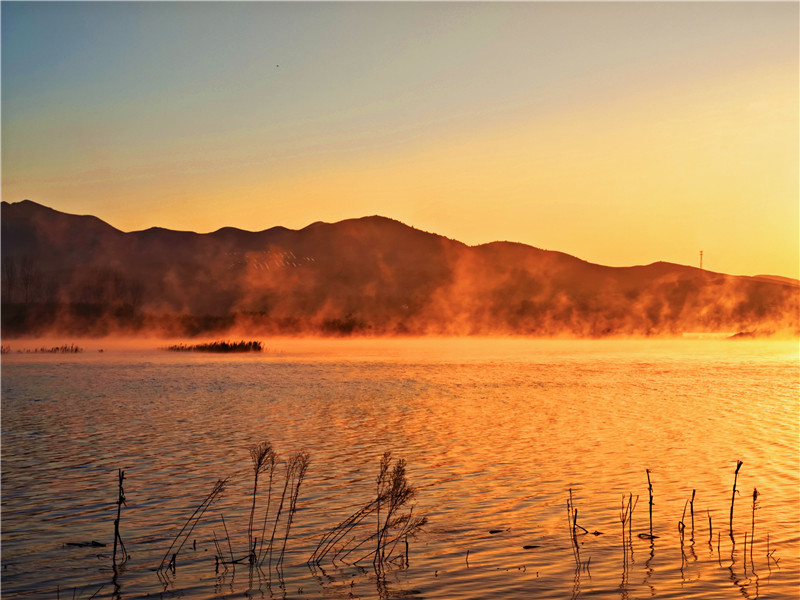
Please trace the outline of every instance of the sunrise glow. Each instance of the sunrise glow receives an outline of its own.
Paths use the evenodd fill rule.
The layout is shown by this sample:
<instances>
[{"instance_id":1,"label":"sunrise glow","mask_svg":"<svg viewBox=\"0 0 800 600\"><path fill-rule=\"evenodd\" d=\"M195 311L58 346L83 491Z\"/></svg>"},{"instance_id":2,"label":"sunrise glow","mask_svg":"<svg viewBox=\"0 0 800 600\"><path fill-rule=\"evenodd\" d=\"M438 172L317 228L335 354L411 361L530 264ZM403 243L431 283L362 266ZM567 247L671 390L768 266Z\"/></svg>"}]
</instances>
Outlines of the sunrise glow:
<instances>
[{"instance_id":1,"label":"sunrise glow","mask_svg":"<svg viewBox=\"0 0 800 600\"><path fill-rule=\"evenodd\" d=\"M68 213L92 214L127 232L160 226L206 233L227 225L257 231L278 225L299 229L309 224L378 214L470 244L509 240L571 254L595 263L620 267L662 261L697 266L703 249L706 269L733 274L799 277L798 140L798 4L792 3L28 3L2 3L2 193L7 202L29 199Z\"/></svg>"}]
</instances>

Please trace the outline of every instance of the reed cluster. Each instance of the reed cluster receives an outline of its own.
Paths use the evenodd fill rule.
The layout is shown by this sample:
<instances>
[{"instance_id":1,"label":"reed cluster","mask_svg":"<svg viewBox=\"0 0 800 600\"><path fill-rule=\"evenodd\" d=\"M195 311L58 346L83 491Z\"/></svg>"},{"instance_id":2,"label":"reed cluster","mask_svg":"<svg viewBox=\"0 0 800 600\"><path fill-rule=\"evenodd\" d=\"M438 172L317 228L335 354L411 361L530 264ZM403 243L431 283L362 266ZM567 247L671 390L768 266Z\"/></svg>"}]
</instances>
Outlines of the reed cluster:
<instances>
[{"instance_id":1,"label":"reed cluster","mask_svg":"<svg viewBox=\"0 0 800 600\"><path fill-rule=\"evenodd\" d=\"M370 559L380 587L388 568L408 568L408 542L427 524L427 517L414 515L417 489L408 482L406 460L393 458L391 452L385 452L381 457L375 481L374 495L355 511L323 534L306 563L314 574L328 564L336 568L346 565L364 569L359 563ZM247 550L235 553L224 515L218 514L225 536L212 531L217 571L239 564L249 564L251 576L266 565L268 573L277 573L282 583L282 566L291 529L297 509L300 491L310 460L306 451L296 453L282 462L269 441L262 441L249 449L252 466L252 491L247 529ZM175 573L178 558L196 527L226 488L229 477L218 481L185 522L166 551L157 571L163 579L165 570ZM582 556L580 535L602 535L597 531L591 532L578 523L578 510L570 488L566 504L570 537L577 582L583 572L590 574L591 557ZM627 588L629 564L633 564L633 516L639 497L629 493L622 496L619 513L623 552L623 591ZM691 498L686 500L678 528L682 555L681 574L687 559L686 551L695 559L694 512L696 490L692 490ZM128 559L119 531L120 511L125 502L123 486L124 472L120 469L114 548L114 570ZM755 514L759 507L760 492L753 488L750 527L745 533L743 554L754 570ZM640 533L638 537L650 540L650 558L653 558L657 536L653 534L653 486L649 468L646 472L649 495L649 533ZM733 510L739 472L743 463L737 460L730 511L731 517L731 573L734 565ZM766 532L766 558L777 566L780 559L775 557ZM711 514L707 509L710 549L713 537ZM691 527L690 543L684 551L685 531ZM117 562L117 544L122 550L122 563ZM716 555L720 556L718 535ZM470 567L468 549L465 563Z\"/></svg>"},{"instance_id":2,"label":"reed cluster","mask_svg":"<svg viewBox=\"0 0 800 600\"><path fill-rule=\"evenodd\" d=\"M375 497L366 502L363 506L323 535L307 562L312 570L328 560L335 565L337 560L346 564L356 565L360 562L372 558L373 569L380 575L391 562L402 561L402 566L408 566L408 539L413 537L427 524L427 518L413 515L414 507L411 503L418 490L409 485L406 474L406 463L404 459L393 460L390 452L385 452L381 459L377 477ZM394 554L400 540L404 542L405 554Z\"/></svg>"},{"instance_id":3,"label":"reed cluster","mask_svg":"<svg viewBox=\"0 0 800 600\"><path fill-rule=\"evenodd\" d=\"M166 350L177 352L195 352L226 353L263 352L263 346L260 341L240 341L236 342L222 341L213 341L215 342L196 344L179 344L168 346Z\"/></svg>"},{"instance_id":4,"label":"reed cluster","mask_svg":"<svg viewBox=\"0 0 800 600\"><path fill-rule=\"evenodd\" d=\"M228 565L247 564L253 569L261 570L266 561L270 573L273 567L273 556L277 554L274 564L276 570L280 571L297 506L301 485L309 464L309 454L303 451L296 453L284 463L283 480L280 496L275 499L277 506L272 506L274 486L279 458L269 442L263 441L249 449L253 467L253 487L251 507L247 530L248 534L247 551L236 556L224 515L219 515L225 534L222 540L228 542L224 550L216 531L212 531L215 548L215 561L217 572L220 567L227 569ZM214 502L224 491L229 478L217 481L212 490L197 507L178 533L164 556L157 570L162 574L166 569L175 573L177 558L194 529ZM256 520L260 500L266 495L266 505L263 510L263 519ZM265 478L267 479L266 491L258 484ZM262 523L259 531L256 527L257 522Z\"/></svg>"},{"instance_id":5,"label":"reed cluster","mask_svg":"<svg viewBox=\"0 0 800 600\"><path fill-rule=\"evenodd\" d=\"M17 350L16 353L34 353L38 354L42 353L53 354L66 354L79 353L84 351L84 349L74 344L70 343L71 344L63 344L59 346L43 347L31 349ZM11 346L4 345L0 347L0 353L5 354L12 352Z\"/></svg>"}]
</instances>

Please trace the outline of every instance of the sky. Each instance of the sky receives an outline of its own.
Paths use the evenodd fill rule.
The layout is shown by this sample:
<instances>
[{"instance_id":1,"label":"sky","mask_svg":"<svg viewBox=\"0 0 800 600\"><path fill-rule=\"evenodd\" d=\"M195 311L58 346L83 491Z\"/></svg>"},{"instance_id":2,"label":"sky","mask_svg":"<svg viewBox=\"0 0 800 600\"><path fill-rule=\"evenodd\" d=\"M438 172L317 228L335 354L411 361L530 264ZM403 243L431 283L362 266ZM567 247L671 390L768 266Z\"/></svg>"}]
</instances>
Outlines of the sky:
<instances>
[{"instance_id":1,"label":"sky","mask_svg":"<svg viewBox=\"0 0 800 600\"><path fill-rule=\"evenodd\" d=\"M281 225L289 228L378 214L473 245L502 239L565 252L594 263L621 267L663 261L698 266L702 249L705 269L739 275L769 274L800 278L799 6L798 2L321 2L2 2L2 198L12 203L26 198L67 213L95 215L124 232L157 226L204 233L228 226L254 231Z\"/></svg>"}]
</instances>

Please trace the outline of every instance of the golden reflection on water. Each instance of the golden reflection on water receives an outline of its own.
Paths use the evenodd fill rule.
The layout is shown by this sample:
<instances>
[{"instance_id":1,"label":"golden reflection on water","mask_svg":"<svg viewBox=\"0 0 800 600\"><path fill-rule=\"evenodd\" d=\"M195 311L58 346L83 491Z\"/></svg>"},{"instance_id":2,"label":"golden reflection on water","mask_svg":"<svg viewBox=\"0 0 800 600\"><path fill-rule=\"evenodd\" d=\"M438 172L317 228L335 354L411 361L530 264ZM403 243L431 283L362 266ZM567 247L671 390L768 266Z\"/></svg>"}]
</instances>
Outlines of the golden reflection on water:
<instances>
[{"instance_id":1,"label":"golden reflection on water","mask_svg":"<svg viewBox=\"0 0 800 600\"><path fill-rule=\"evenodd\" d=\"M36 594L103 581L107 560L63 552L63 541L108 536L111 474L125 467L129 505L123 517L133 559L120 579L127 598L156 591L151 572L183 518L220 476L235 475L215 514L224 514L235 544L246 545L249 445L268 437L284 457L302 447L311 453L311 461L284 574L286 589L304 589L303 595L375 597L379 590L370 572L341 564L320 581L311 577L304 564L319 535L371 495L379 456L387 448L408 460L410 481L420 487L417 510L431 518L427 533L410 543L410 567L388 574L387 589L450 598L537 596L556 599L592 594L619 597L795 597L798 584L798 347L796 342L704 340L533 341L516 339L350 340L267 340L265 354L241 356L179 355L144 346L91 342L105 347L67 356L12 354L3 357L3 531L4 593ZM198 532L197 551L186 555L168 591L199 598L209 596L211 535L221 524L218 517ZM589 568L575 566L565 505L571 489L580 526L603 535L579 534L580 555ZM240 572L213 580L218 594L270 589ZM620 500L629 493L639 497L628 539L620 532ZM638 536L649 530L646 468L650 470L654 492L653 541ZM694 490L695 523L680 539L677 525ZM735 461L744 463L737 479L733 540L727 534ZM760 494L754 527L748 497L757 486Z\"/></svg>"}]
</instances>

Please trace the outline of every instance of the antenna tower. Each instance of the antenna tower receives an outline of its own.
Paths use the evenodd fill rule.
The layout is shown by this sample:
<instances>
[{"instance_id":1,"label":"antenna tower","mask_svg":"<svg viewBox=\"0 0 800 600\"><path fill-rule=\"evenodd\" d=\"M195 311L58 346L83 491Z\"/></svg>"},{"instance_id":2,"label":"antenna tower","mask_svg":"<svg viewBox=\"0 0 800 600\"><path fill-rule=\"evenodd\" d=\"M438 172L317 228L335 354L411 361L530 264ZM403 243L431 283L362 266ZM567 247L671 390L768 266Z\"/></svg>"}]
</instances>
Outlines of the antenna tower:
<instances>
[{"instance_id":1,"label":"antenna tower","mask_svg":"<svg viewBox=\"0 0 800 600\"><path fill-rule=\"evenodd\" d=\"M703 269L703 252L701 249L700 254L700 269Z\"/></svg>"}]
</instances>

